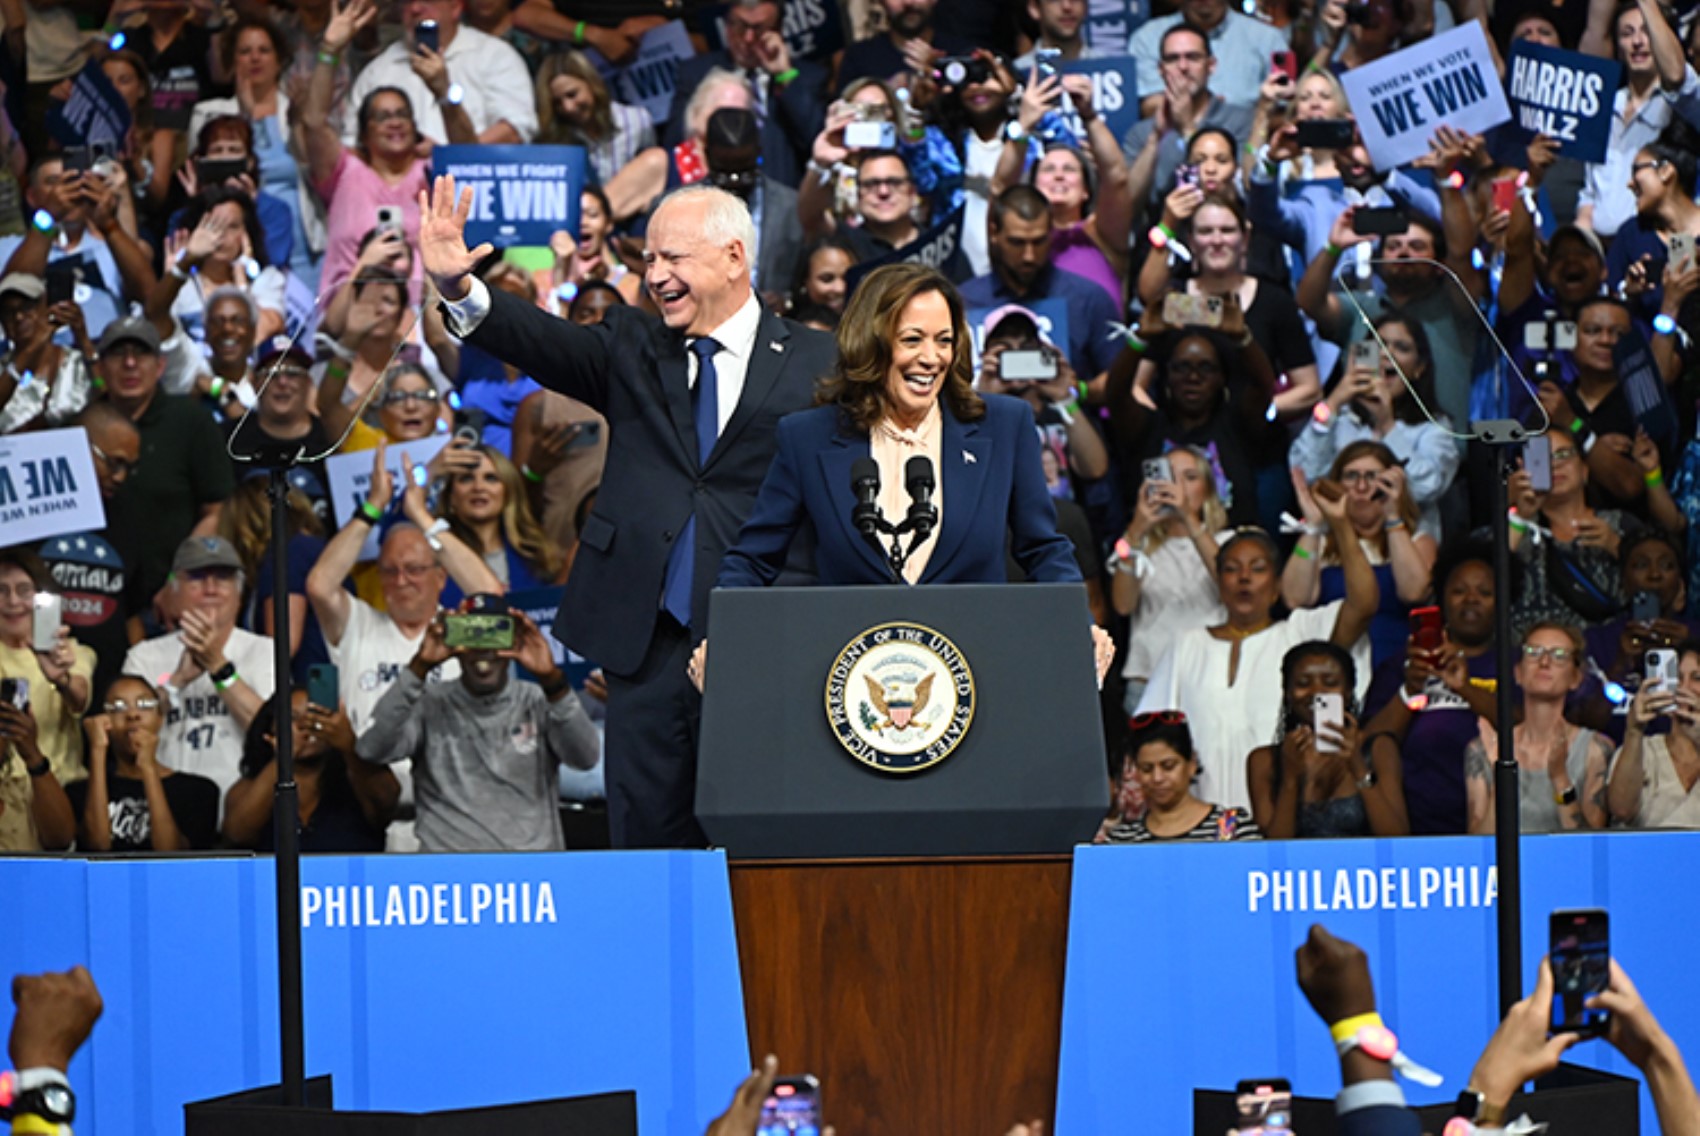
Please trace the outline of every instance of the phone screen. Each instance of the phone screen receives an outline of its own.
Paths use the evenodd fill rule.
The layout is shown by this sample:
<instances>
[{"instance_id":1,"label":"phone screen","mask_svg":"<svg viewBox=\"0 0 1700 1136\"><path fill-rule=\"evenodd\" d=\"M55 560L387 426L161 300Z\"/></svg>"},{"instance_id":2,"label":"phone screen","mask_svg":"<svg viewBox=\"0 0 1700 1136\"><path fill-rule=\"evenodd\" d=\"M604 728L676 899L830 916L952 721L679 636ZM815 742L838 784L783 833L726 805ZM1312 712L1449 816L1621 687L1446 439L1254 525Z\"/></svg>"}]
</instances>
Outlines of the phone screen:
<instances>
[{"instance_id":1,"label":"phone screen","mask_svg":"<svg viewBox=\"0 0 1700 1136\"><path fill-rule=\"evenodd\" d=\"M758 1136L818 1136L821 1124L818 1083L813 1076L778 1078L764 1104L756 1132Z\"/></svg>"},{"instance_id":2,"label":"phone screen","mask_svg":"<svg viewBox=\"0 0 1700 1136\"><path fill-rule=\"evenodd\" d=\"M1313 729L1316 741L1316 748L1319 753L1331 753L1340 752L1337 737L1344 729L1344 696L1336 691L1316 694L1313 698Z\"/></svg>"},{"instance_id":3,"label":"phone screen","mask_svg":"<svg viewBox=\"0 0 1700 1136\"><path fill-rule=\"evenodd\" d=\"M1493 205L1496 210L1507 212L1513 211L1517 203L1518 187L1516 177L1494 179L1491 184Z\"/></svg>"},{"instance_id":4,"label":"phone screen","mask_svg":"<svg viewBox=\"0 0 1700 1136\"><path fill-rule=\"evenodd\" d=\"M1537 493L1549 493L1552 487L1551 450L1549 437L1543 433L1529 438L1524 444L1523 459L1524 470L1528 473L1532 490Z\"/></svg>"},{"instance_id":5,"label":"phone screen","mask_svg":"<svg viewBox=\"0 0 1700 1136\"><path fill-rule=\"evenodd\" d=\"M308 671L307 695L309 703L334 712L340 704L338 670L335 664L312 664Z\"/></svg>"},{"instance_id":6,"label":"phone screen","mask_svg":"<svg viewBox=\"0 0 1700 1136\"><path fill-rule=\"evenodd\" d=\"M1415 609L1410 614L1411 638L1414 646L1420 650L1430 652L1439 650L1443 641L1443 628L1440 608L1436 606L1429 606Z\"/></svg>"},{"instance_id":7,"label":"phone screen","mask_svg":"<svg viewBox=\"0 0 1700 1136\"><path fill-rule=\"evenodd\" d=\"M1552 1032L1576 1032L1587 1038L1603 1035L1609 1023L1608 1011L1588 1008L1585 1003L1589 997L1607 990L1610 974L1610 952L1607 911L1601 909L1572 909L1553 911L1549 921L1549 958L1554 980L1554 989L1551 1025Z\"/></svg>"},{"instance_id":8,"label":"phone screen","mask_svg":"<svg viewBox=\"0 0 1700 1136\"><path fill-rule=\"evenodd\" d=\"M1292 1136L1292 1096L1289 1082L1281 1077L1258 1080L1241 1080L1236 1087L1236 1134L1270 1136Z\"/></svg>"}]
</instances>

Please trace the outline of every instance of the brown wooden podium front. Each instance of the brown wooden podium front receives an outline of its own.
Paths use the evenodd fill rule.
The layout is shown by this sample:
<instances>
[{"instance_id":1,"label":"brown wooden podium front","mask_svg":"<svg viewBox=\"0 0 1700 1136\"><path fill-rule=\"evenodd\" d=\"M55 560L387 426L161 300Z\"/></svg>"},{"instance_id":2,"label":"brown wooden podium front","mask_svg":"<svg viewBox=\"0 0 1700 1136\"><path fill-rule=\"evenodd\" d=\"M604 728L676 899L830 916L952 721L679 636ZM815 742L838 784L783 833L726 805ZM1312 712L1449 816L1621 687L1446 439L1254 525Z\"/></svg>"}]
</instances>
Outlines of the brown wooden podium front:
<instances>
[{"instance_id":1,"label":"brown wooden podium front","mask_svg":"<svg viewBox=\"0 0 1700 1136\"><path fill-rule=\"evenodd\" d=\"M1008 857L731 862L730 875L752 1055L777 1053L782 1073L814 1073L821 1081L825 1117L847 1136L913 1136L918 1133L999 1136L1018 1120L1052 1117L1056 1090L1071 867L1068 855Z\"/></svg>"}]
</instances>

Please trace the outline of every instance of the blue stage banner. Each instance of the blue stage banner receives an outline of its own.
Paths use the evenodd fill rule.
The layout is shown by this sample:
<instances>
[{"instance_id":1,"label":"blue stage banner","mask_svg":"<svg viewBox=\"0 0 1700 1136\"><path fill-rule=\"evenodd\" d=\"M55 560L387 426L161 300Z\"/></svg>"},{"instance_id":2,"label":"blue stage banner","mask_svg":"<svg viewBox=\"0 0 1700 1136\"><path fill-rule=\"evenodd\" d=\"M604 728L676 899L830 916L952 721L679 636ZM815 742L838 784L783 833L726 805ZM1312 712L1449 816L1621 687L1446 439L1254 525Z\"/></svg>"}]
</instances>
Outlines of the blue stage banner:
<instances>
[{"instance_id":1,"label":"blue stage banner","mask_svg":"<svg viewBox=\"0 0 1700 1136\"><path fill-rule=\"evenodd\" d=\"M1142 847L1082 847L1074 861L1056 1126L1059 1136L1126 1131L1191 1132L1193 1088L1231 1089L1240 1078L1288 1076L1296 1094L1331 1098L1339 1089L1338 1060L1326 1030L1296 987L1294 953L1315 921L1364 947L1371 962L1379 1010L1410 1056L1446 1077L1436 1090L1403 1083L1413 1105L1454 1100L1497 1022L1496 873L1489 839L1459 837ZM1604 907L1610 911L1612 950L1669 1033L1690 1056L1700 1052L1700 1016L1687 955L1700 927L1694 904L1674 902L1666 881L1687 880L1700 868L1700 834L1611 833L1523 839L1523 988L1530 990L1547 943L1547 917L1555 908ZM1606 1042L1574 1046L1566 1060L1629 1076L1639 1075ZM1642 1092L1643 1133L1658 1131L1651 1099Z\"/></svg>"},{"instance_id":2,"label":"blue stage banner","mask_svg":"<svg viewBox=\"0 0 1700 1136\"><path fill-rule=\"evenodd\" d=\"M421 1112L635 1088L643 1136L699 1136L750 1067L725 859L720 853L642 852L510 855L319 857L304 858L302 901L307 1070L333 1074L338 1107ZM182 1104L276 1081L279 1077L272 860L258 858L151 860L0 860L0 886L31 899L31 915L0 934L0 974L89 966L105 998L105 1013L70 1073L79 1096L78 1136L125 1136L182 1131ZM10 1029L10 999L0 1009L0 1033Z\"/></svg>"},{"instance_id":3,"label":"blue stage banner","mask_svg":"<svg viewBox=\"0 0 1700 1136\"><path fill-rule=\"evenodd\" d=\"M487 240L496 246L546 246L557 229L577 234L580 199L586 178L586 155L583 147L527 145L447 145L434 148L431 161L435 174L453 176L460 187L471 186L475 195L466 226L466 242L471 247Z\"/></svg>"},{"instance_id":4,"label":"blue stage banner","mask_svg":"<svg viewBox=\"0 0 1700 1136\"><path fill-rule=\"evenodd\" d=\"M1605 160L1622 68L1616 61L1521 40L1513 43L1507 60L1505 86L1517 134L1524 145L1539 133L1559 141L1559 155L1585 162L1599 162Z\"/></svg>"}]
</instances>

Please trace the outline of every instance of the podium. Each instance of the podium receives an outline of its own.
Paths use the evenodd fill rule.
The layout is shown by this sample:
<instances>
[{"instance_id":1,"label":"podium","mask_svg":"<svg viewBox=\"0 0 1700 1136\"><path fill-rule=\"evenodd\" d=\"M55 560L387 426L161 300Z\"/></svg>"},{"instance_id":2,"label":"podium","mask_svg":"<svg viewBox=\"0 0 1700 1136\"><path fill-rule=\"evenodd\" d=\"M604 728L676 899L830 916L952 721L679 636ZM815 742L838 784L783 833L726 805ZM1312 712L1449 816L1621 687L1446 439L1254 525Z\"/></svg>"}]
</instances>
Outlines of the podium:
<instances>
[{"instance_id":1,"label":"podium","mask_svg":"<svg viewBox=\"0 0 1700 1136\"><path fill-rule=\"evenodd\" d=\"M783 1069L819 1075L827 1119L864 1136L921 1132L1002 1132L1017 1119L1049 1118L1055 1097L1072 847L1091 838L1108 805L1108 781L1083 589L1079 584L724 590L711 599L711 647L698 768L697 815L711 839L727 848L752 1056L775 1051Z\"/></svg>"}]
</instances>

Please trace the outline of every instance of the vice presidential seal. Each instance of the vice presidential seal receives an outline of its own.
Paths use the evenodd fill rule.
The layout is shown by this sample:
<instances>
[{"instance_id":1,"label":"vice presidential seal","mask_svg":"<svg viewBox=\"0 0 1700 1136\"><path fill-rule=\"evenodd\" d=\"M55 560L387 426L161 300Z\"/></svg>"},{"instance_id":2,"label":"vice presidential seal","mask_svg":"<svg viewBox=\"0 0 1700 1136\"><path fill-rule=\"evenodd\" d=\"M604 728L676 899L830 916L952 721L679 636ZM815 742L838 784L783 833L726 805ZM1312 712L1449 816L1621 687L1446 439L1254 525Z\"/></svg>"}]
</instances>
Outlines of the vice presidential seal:
<instances>
[{"instance_id":1,"label":"vice presidential seal","mask_svg":"<svg viewBox=\"0 0 1700 1136\"><path fill-rule=\"evenodd\" d=\"M961 742L974 718L975 690L971 669L954 643L938 631L916 624L897 622L874 627L857 636L841 651L830 670L825 691L826 710L833 733L853 758L880 772L909 773L929 768L950 755Z\"/></svg>"}]
</instances>

